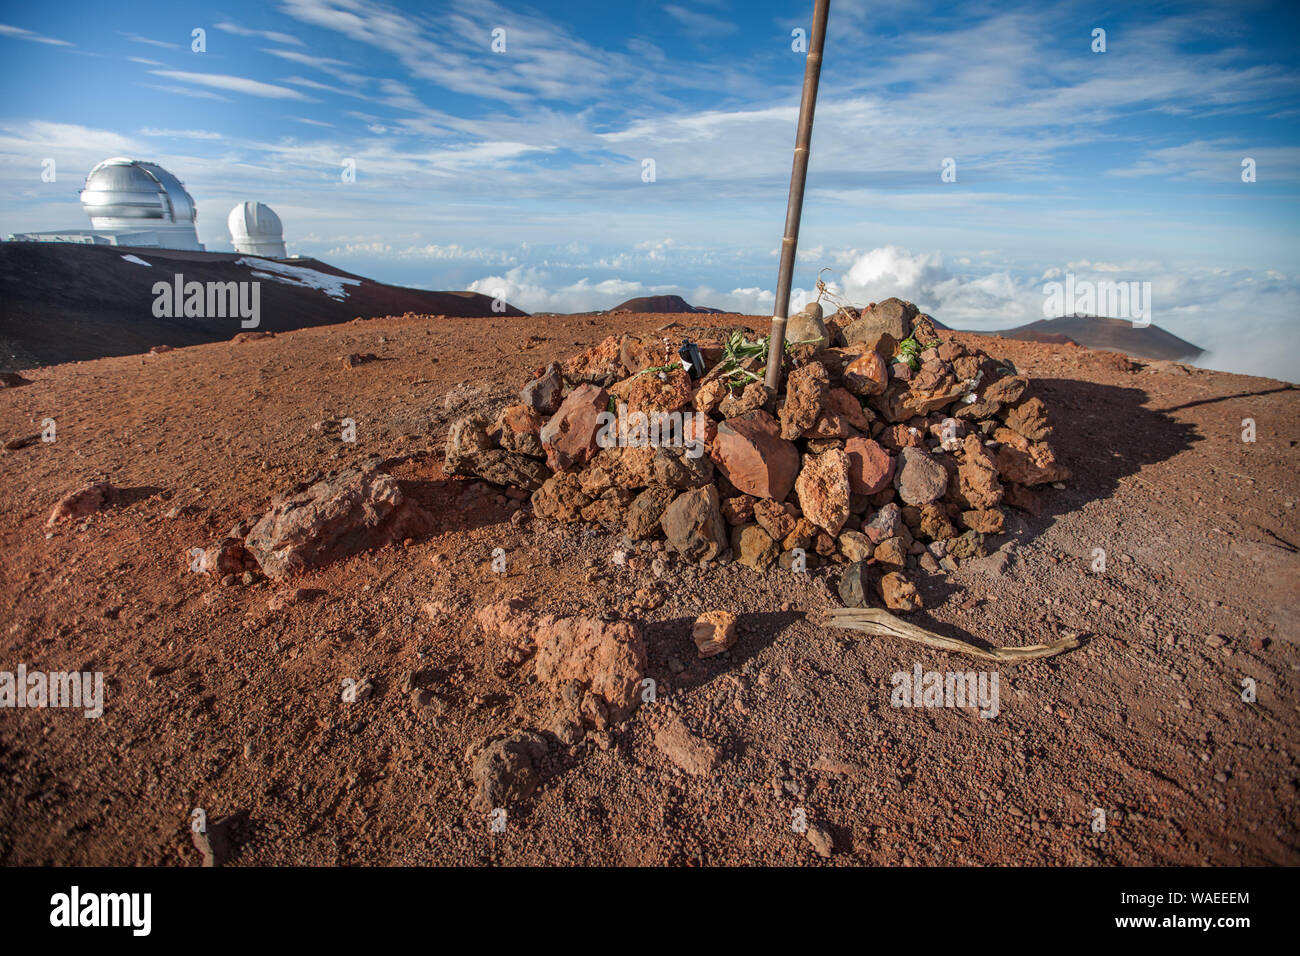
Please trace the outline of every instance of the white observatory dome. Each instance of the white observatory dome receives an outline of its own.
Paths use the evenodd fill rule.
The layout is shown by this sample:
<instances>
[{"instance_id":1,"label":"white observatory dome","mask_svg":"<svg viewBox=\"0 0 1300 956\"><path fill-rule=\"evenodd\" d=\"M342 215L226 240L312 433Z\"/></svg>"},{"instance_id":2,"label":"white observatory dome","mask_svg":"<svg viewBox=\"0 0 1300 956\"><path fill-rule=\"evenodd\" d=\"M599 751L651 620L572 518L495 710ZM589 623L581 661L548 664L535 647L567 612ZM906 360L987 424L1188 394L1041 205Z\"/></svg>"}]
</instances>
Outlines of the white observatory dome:
<instances>
[{"instance_id":1,"label":"white observatory dome","mask_svg":"<svg viewBox=\"0 0 1300 956\"><path fill-rule=\"evenodd\" d=\"M237 252L245 253L274 258L285 258L287 254L281 220L269 206L260 202L244 201L234 207L228 217L228 225L233 243Z\"/></svg>"},{"instance_id":2,"label":"white observatory dome","mask_svg":"<svg viewBox=\"0 0 1300 956\"><path fill-rule=\"evenodd\" d=\"M157 164L122 158L111 158L100 163L90 172L80 196L83 207L97 232L108 234L153 234L157 245L172 248L201 250L195 229L196 209L193 199L176 177Z\"/></svg>"}]
</instances>

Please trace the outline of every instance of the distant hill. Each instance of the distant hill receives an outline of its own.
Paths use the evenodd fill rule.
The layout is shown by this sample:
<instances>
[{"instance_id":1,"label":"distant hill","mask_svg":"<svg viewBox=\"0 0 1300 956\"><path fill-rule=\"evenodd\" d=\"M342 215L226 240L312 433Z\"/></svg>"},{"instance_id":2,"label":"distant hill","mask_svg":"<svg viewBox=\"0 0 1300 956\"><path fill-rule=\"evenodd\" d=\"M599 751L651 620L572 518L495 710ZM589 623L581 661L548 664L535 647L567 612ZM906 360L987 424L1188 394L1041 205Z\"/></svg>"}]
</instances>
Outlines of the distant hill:
<instances>
[{"instance_id":1,"label":"distant hill","mask_svg":"<svg viewBox=\"0 0 1300 956\"><path fill-rule=\"evenodd\" d=\"M503 313L492 311L492 298L477 293L424 291L376 282L310 258L270 260L240 254L51 243L0 242L0 369L13 369L145 352L157 344L177 347L226 340L243 331L239 317L156 317L154 283L173 283L176 273L187 283L259 282L259 330L275 332L347 322L355 318L409 313L466 317L527 314L508 305Z\"/></svg>"},{"instance_id":2,"label":"distant hill","mask_svg":"<svg viewBox=\"0 0 1300 956\"><path fill-rule=\"evenodd\" d=\"M1044 319L1007 330L995 331L971 329L962 331L1055 345L1076 344L1087 348L1120 352L1135 358L1154 360L1191 360L1202 354L1204 350L1154 325L1134 329L1131 321L1093 316L1066 316L1053 319ZM936 330L952 329L937 320L932 320Z\"/></svg>"},{"instance_id":3,"label":"distant hill","mask_svg":"<svg viewBox=\"0 0 1300 956\"><path fill-rule=\"evenodd\" d=\"M993 334L1024 340L1060 344L1071 341L1088 348L1121 352L1133 357L1154 360L1191 360L1202 354L1205 350L1154 325L1136 327L1128 320L1091 316L1065 316L1060 318L1039 320L1023 326Z\"/></svg>"},{"instance_id":4,"label":"distant hill","mask_svg":"<svg viewBox=\"0 0 1300 956\"><path fill-rule=\"evenodd\" d=\"M1018 331L999 333L1005 337L1048 344L1061 345L1079 345L1076 341L1061 333L1047 332L1026 328Z\"/></svg>"},{"instance_id":5,"label":"distant hill","mask_svg":"<svg viewBox=\"0 0 1300 956\"><path fill-rule=\"evenodd\" d=\"M612 308L608 312L659 313L673 314L680 313L695 313L720 314L722 310L692 306L678 295L661 295L635 298L626 301Z\"/></svg>"}]
</instances>

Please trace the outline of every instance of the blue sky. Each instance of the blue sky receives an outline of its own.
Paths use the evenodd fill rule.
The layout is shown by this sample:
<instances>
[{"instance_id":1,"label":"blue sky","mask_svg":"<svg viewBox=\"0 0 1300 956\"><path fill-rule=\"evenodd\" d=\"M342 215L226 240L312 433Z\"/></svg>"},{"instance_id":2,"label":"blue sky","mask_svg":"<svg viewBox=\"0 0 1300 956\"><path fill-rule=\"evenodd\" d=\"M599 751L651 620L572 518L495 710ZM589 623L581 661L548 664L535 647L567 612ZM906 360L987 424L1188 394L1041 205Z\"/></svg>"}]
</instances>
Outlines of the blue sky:
<instances>
[{"instance_id":1,"label":"blue sky","mask_svg":"<svg viewBox=\"0 0 1300 956\"><path fill-rule=\"evenodd\" d=\"M677 291L694 303L764 313L771 308L803 62L790 31L809 25L812 1L683 0L679 3L394 3L369 0L264 0L258 3L0 4L0 233L87 226L75 197L90 166L113 154L156 160L180 176L198 201L200 238L212 249L230 249L224 215L237 200L263 199L282 216L290 249L387 282L497 292L528 310L604 308L632 295ZM1043 281L1059 274L1152 282L1153 322L1211 349L1206 365L1294 379L1300 352L1300 17L1293 4L1032 4L833 2L795 285L807 290L821 268L851 302L903 295L952 326L1000 329L1042 317ZM1242 159L1254 159L1257 181L1242 183ZM956 161L956 182L941 182L943 159ZM41 181L44 159L56 160L57 181ZM1106 53L1092 52L1095 28L1105 29ZM193 29L205 29L206 51L192 50ZM495 29L504 29L505 52L492 52ZM341 176L345 159L355 160L355 183ZM645 159L655 161L655 181L642 181Z\"/></svg>"}]
</instances>

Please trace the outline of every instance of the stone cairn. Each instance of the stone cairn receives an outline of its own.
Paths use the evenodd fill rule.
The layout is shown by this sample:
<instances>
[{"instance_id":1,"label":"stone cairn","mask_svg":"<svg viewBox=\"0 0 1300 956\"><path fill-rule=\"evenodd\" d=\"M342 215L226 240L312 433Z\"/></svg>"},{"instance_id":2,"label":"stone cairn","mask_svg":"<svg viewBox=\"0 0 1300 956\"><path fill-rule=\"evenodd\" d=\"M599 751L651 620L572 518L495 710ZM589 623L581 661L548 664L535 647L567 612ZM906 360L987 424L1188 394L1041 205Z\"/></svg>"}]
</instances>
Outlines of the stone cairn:
<instances>
[{"instance_id":1,"label":"stone cairn","mask_svg":"<svg viewBox=\"0 0 1300 956\"><path fill-rule=\"evenodd\" d=\"M762 384L767 345L737 329L722 341L703 338L723 330L699 330L703 368L675 357L683 339L646 338L613 335L562 364L553 363L498 414L463 417L451 426L444 471L530 492L533 514L541 519L602 525L637 541L661 536L683 559L703 564L731 559L758 570L802 571L828 562L846 565L838 588L846 606L865 606L875 593L891 611L916 611L922 602L909 571L955 571L957 562L985 555L984 536L1003 532L1005 506L1039 513L1037 485L1060 483L1070 476L1047 442L1051 429L1047 407L1013 366L944 336L913 304L892 298L859 311L845 306L824 322L821 305L813 302L788 323L784 393L774 393Z\"/></svg>"}]
</instances>

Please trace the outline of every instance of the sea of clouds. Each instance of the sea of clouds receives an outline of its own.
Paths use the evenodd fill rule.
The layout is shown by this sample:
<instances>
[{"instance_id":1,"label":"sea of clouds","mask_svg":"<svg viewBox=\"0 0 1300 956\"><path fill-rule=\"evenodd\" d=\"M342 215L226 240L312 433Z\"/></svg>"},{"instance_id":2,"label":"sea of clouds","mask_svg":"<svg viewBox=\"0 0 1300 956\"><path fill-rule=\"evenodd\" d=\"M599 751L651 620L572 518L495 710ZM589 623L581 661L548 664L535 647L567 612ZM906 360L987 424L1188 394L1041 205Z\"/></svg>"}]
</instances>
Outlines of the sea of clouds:
<instances>
[{"instance_id":1,"label":"sea of clouds","mask_svg":"<svg viewBox=\"0 0 1300 956\"><path fill-rule=\"evenodd\" d=\"M1045 284L1072 272L1078 279L1151 282L1151 323L1206 350L1194 363L1212 369L1264 376L1290 382L1300 381L1300 278L1282 273L1195 267L1170 268L1155 262L1106 263L1083 260L1034 270L1002 268L964 258L947 262L939 252L914 252L891 245L866 250L818 251L818 262L836 264L825 277L831 292L850 304L860 305L893 296L911 301L950 327L985 331L1008 329L1044 318ZM770 314L775 299L771 288L717 288L707 285L658 284L617 278L563 282L552 269L520 265L470 282L469 290L501 296L526 311L566 313L607 309L628 298L676 293L692 304L755 315ZM792 308L800 308L812 293L799 287L792 296Z\"/></svg>"}]
</instances>

